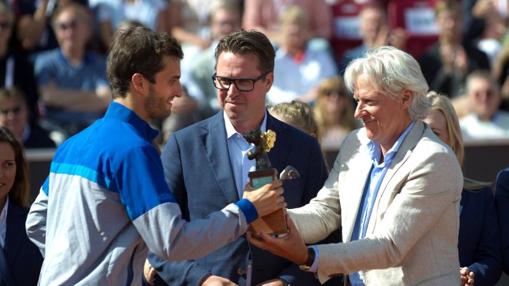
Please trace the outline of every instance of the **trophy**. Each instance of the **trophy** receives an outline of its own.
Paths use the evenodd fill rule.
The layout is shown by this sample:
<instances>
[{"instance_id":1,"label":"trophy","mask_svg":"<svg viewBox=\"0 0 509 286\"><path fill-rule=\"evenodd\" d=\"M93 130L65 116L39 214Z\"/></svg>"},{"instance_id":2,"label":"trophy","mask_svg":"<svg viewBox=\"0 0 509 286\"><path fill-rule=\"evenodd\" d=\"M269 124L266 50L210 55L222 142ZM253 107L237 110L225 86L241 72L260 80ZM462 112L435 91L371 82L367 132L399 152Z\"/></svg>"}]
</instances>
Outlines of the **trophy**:
<instances>
[{"instance_id":1,"label":"trophy","mask_svg":"<svg viewBox=\"0 0 509 286\"><path fill-rule=\"evenodd\" d=\"M247 153L248 159L252 160L256 159L256 166L255 171L249 172L248 176L251 187L255 188L259 188L266 184L272 183L277 177L278 173L276 169L272 167L267 154L273 146L276 140L276 135L271 129L264 133L263 133L258 129L243 135L246 141L254 145ZM286 222L286 210L282 208L272 213L264 216L251 223L256 232L268 233L276 237L281 237L287 235L288 229Z\"/></svg>"}]
</instances>

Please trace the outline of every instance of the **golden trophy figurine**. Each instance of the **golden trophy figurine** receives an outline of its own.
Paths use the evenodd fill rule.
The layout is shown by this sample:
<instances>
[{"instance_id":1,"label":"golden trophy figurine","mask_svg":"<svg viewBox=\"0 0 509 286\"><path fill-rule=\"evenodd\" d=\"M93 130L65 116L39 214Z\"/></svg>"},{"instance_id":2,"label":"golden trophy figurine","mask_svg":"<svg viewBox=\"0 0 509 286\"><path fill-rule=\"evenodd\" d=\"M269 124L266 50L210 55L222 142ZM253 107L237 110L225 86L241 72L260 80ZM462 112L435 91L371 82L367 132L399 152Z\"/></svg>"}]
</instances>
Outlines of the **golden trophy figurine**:
<instances>
[{"instance_id":1,"label":"golden trophy figurine","mask_svg":"<svg viewBox=\"0 0 509 286\"><path fill-rule=\"evenodd\" d=\"M250 160L256 159L256 166L255 171L251 171L248 175L251 186L256 189L266 184L270 183L277 178L278 174L277 170L271 166L271 164L267 154L274 145L276 138L276 134L271 129L264 133L259 130L255 130L243 135L245 139L254 146L247 154ZM277 237L281 237L287 234L288 230L286 222L286 210L283 208L268 215L266 215L256 220L252 225L256 232L265 232Z\"/></svg>"}]
</instances>

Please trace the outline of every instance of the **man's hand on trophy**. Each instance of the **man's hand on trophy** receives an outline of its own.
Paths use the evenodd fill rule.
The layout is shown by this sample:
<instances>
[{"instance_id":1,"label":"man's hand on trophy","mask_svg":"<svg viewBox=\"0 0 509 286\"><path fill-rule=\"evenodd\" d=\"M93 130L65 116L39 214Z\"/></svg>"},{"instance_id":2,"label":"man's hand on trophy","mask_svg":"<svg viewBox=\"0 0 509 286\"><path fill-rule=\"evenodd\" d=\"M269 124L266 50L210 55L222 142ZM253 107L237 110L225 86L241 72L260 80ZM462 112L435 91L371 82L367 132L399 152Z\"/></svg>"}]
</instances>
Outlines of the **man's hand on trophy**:
<instances>
[{"instance_id":1,"label":"man's hand on trophy","mask_svg":"<svg viewBox=\"0 0 509 286\"><path fill-rule=\"evenodd\" d=\"M284 237L278 238L266 233L254 233L248 230L247 237L251 244L259 248L264 249L274 254L285 258L299 265L302 265L306 263L308 259L308 253L307 248L295 225L289 216L287 216L287 223L289 230L288 234Z\"/></svg>"},{"instance_id":2,"label":"man's hand on trophy","mask_svg":"<svg viewBox=\"0 0 509 286\"><path fill-rule=\"evenodd\" d=\"M286 203L283 196L284 191L282 185L282 181L276 180L270 184L267 184L257 189L253 189L248 183L246 186L243 193L243 198L249 200L255 207L258 213L258 216L261 217L274 212L282 208L286 208Z\"/></svg>"}]
</instances>

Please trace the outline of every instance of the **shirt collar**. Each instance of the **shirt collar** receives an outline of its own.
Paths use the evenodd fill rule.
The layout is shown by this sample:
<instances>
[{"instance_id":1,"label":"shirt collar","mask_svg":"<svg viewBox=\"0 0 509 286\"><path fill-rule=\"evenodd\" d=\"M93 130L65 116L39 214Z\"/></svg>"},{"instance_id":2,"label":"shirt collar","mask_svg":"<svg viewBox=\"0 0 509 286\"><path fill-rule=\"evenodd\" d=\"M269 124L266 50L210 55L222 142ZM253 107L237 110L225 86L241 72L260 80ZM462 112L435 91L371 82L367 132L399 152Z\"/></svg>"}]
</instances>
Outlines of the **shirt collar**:
<instances>
[{"instance_id":1,"label":"shirt collar","mask_svg":"<svg viewBox=\"0 0 509 286\"><path fill-rule=\"evenodd\" d=\"M121 104L116 102L112 102L108 108L104 117L108 119L114 119L118 120L123 121L133 126L138 133L147 141L152 141L160 132L151 127L147 122L142 119L134 112L130 109Z\"/></svg>"},{"instance_id":2,"label":"shirt collar","mask_svg":"<svg viewBox=\"0 0 509 286\"><path fill-rule=\"evenodd\" d=\"M389 165L401 146L403 141L410 132L415 124L415 121L412 121L406 128L386 154L384 160L382 164ZM379 165L381 154L381 148L380 144L370 139L367 144L367 148L374 165L377 166Z\"/></svg>"},{"instance_id":3,"label":"shirt collar","mask_svg":"<svg viewBox=\"0 0 509 286\"><path fill-rule=\"evenodd\" d=\"M236 134L238 134L243 135L236 131L231 122L225 111L223 111L223 116L225 124L227 139L229 139ZM265 110L264 117L260 126L260 130L263 132L267 131L266 130L267 117L267 113Z\"/></svg>"}]
</instances>

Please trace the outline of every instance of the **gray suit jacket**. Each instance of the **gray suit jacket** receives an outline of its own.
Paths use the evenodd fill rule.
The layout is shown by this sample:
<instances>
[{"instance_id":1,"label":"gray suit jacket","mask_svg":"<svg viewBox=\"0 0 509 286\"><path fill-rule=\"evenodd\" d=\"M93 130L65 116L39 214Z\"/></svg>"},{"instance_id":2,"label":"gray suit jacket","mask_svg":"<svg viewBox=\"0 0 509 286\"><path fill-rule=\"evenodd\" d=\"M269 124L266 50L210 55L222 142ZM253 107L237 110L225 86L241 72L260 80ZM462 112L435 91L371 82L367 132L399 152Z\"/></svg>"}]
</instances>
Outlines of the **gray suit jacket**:
<instances>
[{"instance_id":1,"label":"gray suit jacket","mask_svg":"<svg viewBox=\"0 0 509 286\"><path fill-rule=\"evenodd\" d=\"M329 177L317 196L306 206L289 211L305 241L311 243L318 241L341 226L345 243L319 245L319 258L318 275L321 281L327 280L331 275L359 271L366 285L459 285L458 239L459 223L459 204L463 182L462 171L452 150L438 139L424 123L417 122L401 146L381 185L368 226L366 238L358 241L350 241L365 184L370 172L372 163L366 148L368 140L364 128L352 132L344 141Z\"/></svg>"}]
</instances>

